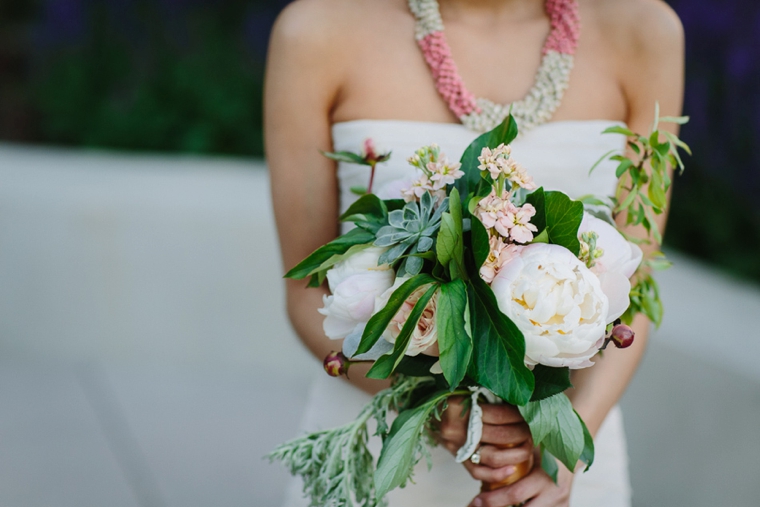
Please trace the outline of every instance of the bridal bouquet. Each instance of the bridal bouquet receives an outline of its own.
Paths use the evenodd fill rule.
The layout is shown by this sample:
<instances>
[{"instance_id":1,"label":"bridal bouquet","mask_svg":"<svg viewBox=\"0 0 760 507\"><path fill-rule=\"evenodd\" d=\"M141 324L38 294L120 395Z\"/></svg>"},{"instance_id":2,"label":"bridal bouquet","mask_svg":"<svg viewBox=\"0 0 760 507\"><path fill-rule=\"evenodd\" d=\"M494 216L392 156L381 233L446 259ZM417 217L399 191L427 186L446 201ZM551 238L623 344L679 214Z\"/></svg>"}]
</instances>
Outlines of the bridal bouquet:
<instances>
[{"instance_id":1,"label":"bridal bouquet","mask_svg":"<svg viewBox=\"0 0 760 507\"><path fill-rule=\"evenodd\" d=\"M644 226L659 244L660 236L653 217L665 210L669 166L682 165L677 150L685 144L655 126L648 138L617 126L606 131L628 136L633 158L611 153L604 156L618 162L618 195L605 199L590 197L575 201L563 193L537 188L527 170L512 157L509 144L518 136L515 123L510 116L499 127L475 139L458 162L451 161L434 145L420 148L408 162L418 170L418 178L400 187L400 199L385 200L366 192L340 217L356 227L316 251L285 275L297 279L310 278L310 287L327 283L331 293L323 299L324 331L330 339L343 339L342 351L325 357L324 367L332 376L347 374L352 363L371 362L368 378L392 379L391 387L377 394L355 420L341 427L309 434L279 446L270 456L301 477L312 506L382 506L385 493L410 481L415 466L434 443L435 422L450 396L466 396L470 413L467 441L456 457L463 462L477 450L482 428L480 401L511 403L520 410L542 455L541 465L556 478L557 460L573 471L579 460L591 467L594 454L593 439L563 391L571 387L569 370L593 366L592 358L611 343L623 349L633 343L633 332L626 324L640 311L659 323L662 313L656 284L642 267L658 267L666 263L660 254L643 262L642 250L617 229L611 217L623 214L629 224ZM370 166L373 176L377 162L388 159L368 142L362 155L344 152L327 156ZM367 446L371 421L383 444L376 466ZM686 121L681 118L664 118L660 121Z\"/></svg>"}]
</instances>

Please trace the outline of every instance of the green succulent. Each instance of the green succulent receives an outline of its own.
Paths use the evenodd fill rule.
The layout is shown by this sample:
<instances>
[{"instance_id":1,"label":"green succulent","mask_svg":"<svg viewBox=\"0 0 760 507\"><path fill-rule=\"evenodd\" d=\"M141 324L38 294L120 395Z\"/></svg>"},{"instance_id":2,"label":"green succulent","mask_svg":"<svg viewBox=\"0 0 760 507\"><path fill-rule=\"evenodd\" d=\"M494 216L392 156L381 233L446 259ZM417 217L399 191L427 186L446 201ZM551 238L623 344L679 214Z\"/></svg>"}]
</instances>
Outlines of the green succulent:
<instances>
[{"instance_id":1,"label":"green succulent","mask_svg":"<svg viewBox=\"0 0 760 507\"><path fill-rule=\"evenodd\" d=\"M409 252L399 268L399 275L415 275L420 273L424 262L422 257L414 254L423 254L431 250L435 242L434 237L440 227L442 214L448 210L448 196L436 208L434 200L430 193L425 192L419 202L414 201L406 204L402 209L390 212L388 216L389 225L381 227L376 234L375 246L382 247L390 247L379 259L380 264L392 264Z\"/></svg>"}]
</instances>

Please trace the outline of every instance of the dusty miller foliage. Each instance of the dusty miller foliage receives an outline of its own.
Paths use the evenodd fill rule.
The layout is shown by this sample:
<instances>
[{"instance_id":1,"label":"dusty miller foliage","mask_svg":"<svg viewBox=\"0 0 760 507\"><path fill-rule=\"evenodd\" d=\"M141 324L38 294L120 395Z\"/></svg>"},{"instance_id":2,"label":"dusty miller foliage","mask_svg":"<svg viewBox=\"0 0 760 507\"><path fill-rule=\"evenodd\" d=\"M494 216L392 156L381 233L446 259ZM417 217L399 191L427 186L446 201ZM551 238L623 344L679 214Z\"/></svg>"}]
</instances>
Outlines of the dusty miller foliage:
<instances>
[{"instance_id":1,"label":"dusty miller foliage","mask_svg":"<svg viewBox=\"0 0 760 507\"><path fill-rule=\"evenodd\" d=\"M431 378L420 378L399 376L391 387L376 394L355 420L338 428L311 433L282 444L266 457L271 461L280 461L291 473L302 477L304 494L310 501L310 507L383 507L387 504L384 499L376 497L374 483L375 462L368 448L369 432L368 423L374 419L376 423L375 435L385 439L390 430L387 420L389 412L396 411L407 406L415 389L433 382ZM422 456L429 457L428 449L420 442L416 451L418 461Z\"/></svg>"}]
</instances>

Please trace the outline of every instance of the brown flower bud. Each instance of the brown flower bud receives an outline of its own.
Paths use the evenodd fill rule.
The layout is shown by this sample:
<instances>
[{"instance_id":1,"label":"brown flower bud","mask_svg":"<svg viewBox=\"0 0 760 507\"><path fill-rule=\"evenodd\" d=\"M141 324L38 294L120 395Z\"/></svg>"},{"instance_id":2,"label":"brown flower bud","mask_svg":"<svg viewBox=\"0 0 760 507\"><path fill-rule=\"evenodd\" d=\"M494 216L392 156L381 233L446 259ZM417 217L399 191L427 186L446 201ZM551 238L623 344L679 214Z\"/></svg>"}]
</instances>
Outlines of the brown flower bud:
<instances>
[{"instance_id":1,"label":"brown flower bud","mask_svg":"<svg viewBox=\"0 0 760 507\"><path fill-rule=\"evenodd\" d=\"M332 351L326 356L323 362L324 369L330 376L335 377L347 374L350 364L350 362L346 356L341 352Z\"/></svg>"},{"instance_id":2,"label":"brown flower bud","mask_svg":"<svg viewBox=\"0 0 760 507\"><path fill-rule=\"evenodd\" d=\"M634 341L635 335L634 331L628 326L624 324L617 324L613 329L611 334L611 338L615 346L620 349L626 348L632 345Z\"/></svg>"}]
</instances>

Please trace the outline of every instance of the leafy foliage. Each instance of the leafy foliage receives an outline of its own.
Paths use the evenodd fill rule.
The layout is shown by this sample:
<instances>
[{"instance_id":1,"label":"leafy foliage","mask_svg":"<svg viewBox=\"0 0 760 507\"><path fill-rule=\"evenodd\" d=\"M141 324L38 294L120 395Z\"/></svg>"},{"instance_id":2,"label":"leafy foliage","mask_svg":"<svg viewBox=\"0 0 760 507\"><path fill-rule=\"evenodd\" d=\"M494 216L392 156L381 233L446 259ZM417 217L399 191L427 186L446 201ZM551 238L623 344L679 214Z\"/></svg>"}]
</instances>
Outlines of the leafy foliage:
<instances>
[{"instance_id":1,"label":"leafy foliage","mask_svg":"<svg viewBox=\"0 0 760 507\"><path fill-rule=\"evenodd\" d=\"M376 492L374 460L367 446L369 435L368 424L373 418L377 425L376 435L386 437L394 431L388 427L387 418L390 412L405 407L415 391L431 383L430 379L402 378L391 387L377 394L354 421L337 428L308 434L281 445L266 457L271 461L281 461L291 473L302 477L304 484L304 492L309 499L311 507L321 507L327 505L338 507L379 507L385 505L383 498L385 492Z\"/></svg>"},{"instance_id":2,"label":"leafy foliage","mask_svg":"<svg viewBox=\"0 0 760 507\"><path fill-rule=\"evenodd\" d=\"M518 407L525 420L529 425L535 445L540 445L547 452L554 456L564 464L569 470L573 471L579 459L586 449L584 425L580 418L573 409L569 399L563 394L559 394L540 400L531 402L526 405ZM593 449L589 453L593 456Z\"/></svg>"},{"instance_id":3,"label":"leafy foliage","mask_svg":"<svg viewBox=\"0 0 760 507\"><path fill-rule=\"evenodd\" d=\"M530 400L534 386L534 377L524 363L525 344L523 335L510 319L504 315L498 307L492 291L480 278L473 278L468 287L468 296L471 315L470 321L474 346L471 374L478 384L486 387L502 399L513 405L524 405Z\"/></svg>"},{"instance_id":4,"label":"leafy foliage","mask_svg":"<svg viewBox=\"0 0 760 507\"><path fill-rule=\"evenodd\" d=\"M468 312L467 288L461 280L454 281L441 285L436 318L441 367L445 377L452 389L459 385L464 378L470 362L473 350L473 344L472 333L468 331L469 326L465 319Z\"/></svg>"}]
</instances>

